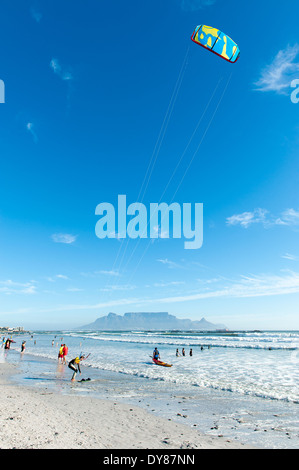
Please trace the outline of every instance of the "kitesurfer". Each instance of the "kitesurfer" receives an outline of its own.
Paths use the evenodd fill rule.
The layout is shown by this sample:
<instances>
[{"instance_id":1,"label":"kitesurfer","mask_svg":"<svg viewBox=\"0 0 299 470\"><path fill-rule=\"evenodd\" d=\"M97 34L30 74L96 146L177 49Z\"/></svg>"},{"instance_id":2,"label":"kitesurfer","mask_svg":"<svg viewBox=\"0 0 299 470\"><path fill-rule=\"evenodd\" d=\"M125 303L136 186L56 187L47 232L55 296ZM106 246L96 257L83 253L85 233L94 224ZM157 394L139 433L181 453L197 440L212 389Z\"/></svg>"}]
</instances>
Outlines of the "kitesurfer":
<instances>
[{"instance_id":1,"label":"kitesurfer","mask_svg":"<svg viewBox=\"0 0 299 470\"><path fill-rule=\"evenodd\" d=\"M159 360L160 358L160 354L157 348L158 347L156 347L153 352L153 359L155 360Z\"/></svg>"},{"instance_id":2,"label":"kitesurfer","mask_svg":"<svg viewBox=\"0 0 299 470\"><path fill-rule=\"evenodd\" d=\"M82 356L81 354L80 356L73 359L69 362L68 367L72 370L74 371L71 381L75 381L75 377L78 371L81 375L80 363L84 358L83 354Z\"/></svg>"}]
</instances>

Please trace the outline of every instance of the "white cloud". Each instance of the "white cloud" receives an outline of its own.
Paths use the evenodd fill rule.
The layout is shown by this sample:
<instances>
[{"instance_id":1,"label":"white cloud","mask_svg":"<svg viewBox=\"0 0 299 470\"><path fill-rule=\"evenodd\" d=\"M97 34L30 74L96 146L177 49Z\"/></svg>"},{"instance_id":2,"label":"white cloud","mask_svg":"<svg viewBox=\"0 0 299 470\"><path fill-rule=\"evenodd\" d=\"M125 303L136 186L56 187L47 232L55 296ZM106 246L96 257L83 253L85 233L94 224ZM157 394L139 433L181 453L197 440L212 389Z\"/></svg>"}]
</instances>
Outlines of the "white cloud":
<instances>
[{"instance_id":1,"label":"white cloud","mask_svg":"<svg viewBox=\"0 0 299 470\"><path fill-rule=\"evenodd\" d=\"M171 269L175 268L179 268L180 266L180 265L174 262L167 259L158 259L157 261L167 266Z\"/></svg>"},{"instance_id":2,"label":"white cloud","mask_svg":"<svg viewBox=\"0 0 299 470\"><path fill-rule=\"evenodd\" d=\"M56 282L57 279L69 280L69 277L61 274L58 274L53 277L49 277L45 278L48 279L46 280L53 283Z\"/></svg>"},{"instance_id":3,"label":"white cloud","mask_svg":"<svg viewBox=\"0 0 299 470\"><path fill-rule=\"evenodd\" d=\"M204 284L209 284L218 283L222 281L224 281L222 280L226 278L220 277L216 277L218 278L204 279L197 279L198 282Z\"/></svg>"},{"instance_id":4,"label":"white cloud","mask_svg":"<svg viewBox=\"0 0 299 470\"><path fill-rule=\"evenodd\" d=\"M132 285L121 285L123 286L117 285L113 285L115 286L110 286L105 288L101 288L100 291L103 292L108 292L125 291L132 290L136 289L136 286Z\"/></svg>"},{"instance_id":5,"label":"white cloud","mask_svg":"<svg viewBox=\"0 0 299 470\"><path fill-rule=\"evenodd\" d=\"M52 59L50 63L50 67L53 69L54 73L58 74L58 76L61 72L61 67L57 59Z\"/></svg>"},{"instance_id":6,"label":"white cloud","mask_svg":"<svg viewBox=\"0 0 299 470\"><path fill-rule=\"evenodd\" d=\"M80 275L86 278L96 278L102 275L107 276L116 277L120 276L120 272L117 270L112 270L102 270L90 272L81 272Z\"/></svg>"},{"instance_id":7,"label":"white cloud","mask_svg":"<svg viewBox=\"0 0 299 470\"><path fill-rule=\"evenodd\" d=\"M37 143L38 142L38 138L36 133L34 129L34 124L31 122L29 122L26 124L26 128L28 131L32 136L35 143Z\"/></svg>"},{"instance_id":8,"label":"white cloud","mask_svg":"<svg viewBox=\"0 0 299 470\"><path fill-rule=\"evenodd\" d=\"M227 225L239 225L247 229L251 225L257 223L261 223L265 227L269 228L269 227L277 225L290 226L295 226L299 225L299 211L292 209L288 209L283 211L279 216L275 216L265 209L256 209L251 212L245 212L238 214L233 215L227 218L226 221Z\"/></svg>"},{"instance_id":9,"label":"white cloud","mask_svg":"<svg viewBox=\"0 0 299 470\"><path fill-rule=\"evenodd\" d=\"M163 281L159 283L154 283L154 287L165 287L178 286L187 284L184 282L186 281L179 281L163 282Z\"/></svg>"},{"instance_id":10,"label":"white cloud","mask_svg":"<svg viewBox=\"0 0 299 470\"><path fill-rule=\"evenodd\" d=\"M267 213L269 212L264 209L256 209L252 212L244 212L240 214L237 214L227 218L226 221L228 225L240 225L245 228L247 228L251 225L255 223L265 223Z\"/></svg>"},{"instance_id":11,"label":"white cloud","mask_svg":"<svg viewBox=\"0 0 299 470\"><path fill-rule=\"evenodd\" d=\"M99 271L96 271L95 274L102 274L112 276L118 276L121 274L116 270L103 270Z\"/></svg>"},{"instance_id":12,"label":"white cloud","mask_svg":"<svg viewBox=\"0 0 299 470\"><path fill-rule=\"evenodd\" d=\"M159 226L161 225L158 225L153 227L153 231L154 231L158 238L169 238L169 236L168 232L164 230L163 232L162 228Z\"/></svg>"},{"instance_id":13,"label":"white cloud","mask_svg":"<svg viewBox=\"0 0 299 470\"><path fill-rule=\"evenodd\" d=\"M299 211L297 211L293 209L287 209L282 213L281 218L282 222L286 225L298 225L299 223Z\"/></svg>"},{"instance_id":14,"label":"white cloud","mask_svg":"<svg viewBox=\"0 0 299 470\"><path fill-rule=\"evenodd\" d=\"M190 293L183 295L160 298L143 298L128 298L116 299L95 304L74 304L60 305L56 307L39 309L39 312L70 311L81 310L97 310L102 308L131 305L138 305L143 307L155 304L169 304L217 298L250 298L271 296L295 294L299 294L299 273L289 271L285 271L278 275L266 274L262 275L242 276L237 280L227 284L220 288L207 291L206 289L202 290L197 289Z\"/></svg>"},{"instance_id":15,"label":"white cloud","mask_svg":"<svg viewBox=\"0 0 299 470\"><path fill-rule=\"evenodd\" d=\"M71 72L69 67L63 66L59 63L58 59L54 58L50 60L50 67L57 76L66 83L67 93L67 108L70 108L71 96L73 92L73 73Z\"/></svg>"},{"instance_id":16,"label":"white cloud","mask_svg":"<svg viewBox=\"0 0 299 470\"><path fill-rule=\"evenodd\" d=\"M294 261L298 261L299 259L299 257L291 254L290 253L286 253L280 257L282 257L282 258Z\"/></svg>"},{"instance_id":17,"label":"white cloud","mask_svg":"<svg viewBox=\"0 0 299 470\"><path fill-rule=\"evenodd\" d=\"M73 76L71 72L60 65L59 61L57 59L53 58L50 63L50 66L56 75L57 75L63 80L68 81L73 79Z\"/></svg>"},{"instance_id":18,"label":"white cloud","mask_svg":"<svg viewBox=\"0 0 299 470\"><path fill-rule=\"evenodd\" d=\"M7 295L18 294L22 294L31 295L36 293L36 289L35 281L32 281L27 283L23 283L15 282L11 280L8 280L4 281L0 281L0 293L3 293Z\"/></svg>"},{"instance_id":19,"label":"white cloud","mask_svg":"<svg viewBox=\"0 0 299 470\"><path fill-rule=\"evenodd\" d=\"M171 297L169 298L159 299L159 302L166 303L193 301L203 299L220 297L237 298L243 298L267 296L292 294L299 293L299 273L289 271L288 274L282 275L272 275L246 276L241 276L240 280L233 283L220 289L194 293L187 295Z\"/></svg>"},{"instance_id":20,"label":"white cloud","mask_svg":"<svg viewBox=\"0 0 299 470\"><path fill-rule=\"evenodd\" d=\"M118 241L122 241L122 239L126 237L126 234L119 232L119 233L115 231L109 233L109 238L114 238L118 240Z\"/></svg>"},{"instance_id":21,"label":"white cloud","mask_svg":"<svg viewBox=\"0 0 299 470\"><path fill-rule=\"evenodd\" d=\"M299 53L299 44L295 44L294 46L289 46L285 49L278 52L272 63L267 66L262 70L260 78L255 84L257 91L263 91L261 92L272 91L281 94L285 94L287 90L291 87L291 82L294 78L298 78L299 66L299 61L298 57Z\"/></svg>"},{"instance_id":22,"label":"white cloud","mask_svg":"<svg viewBox=\"0 0 299 470\"><path fill-rule=\"evenodd\" d=\"M33 7L32 6L30 10L32 18L38 23L40 22L42 18L42 14Z\"/></svg>"},{"instance_id":23,"label":"white cloud","mask_svg":"<svg viewBox=\"0 0 299 470\"><path fill-rule=\"evenodd\" d=\"M75 242L78 236L70 234L56 233L58 234L53 234L51 237L54 242L56 243L71 244Z\"/></svg>"}]
</instances>

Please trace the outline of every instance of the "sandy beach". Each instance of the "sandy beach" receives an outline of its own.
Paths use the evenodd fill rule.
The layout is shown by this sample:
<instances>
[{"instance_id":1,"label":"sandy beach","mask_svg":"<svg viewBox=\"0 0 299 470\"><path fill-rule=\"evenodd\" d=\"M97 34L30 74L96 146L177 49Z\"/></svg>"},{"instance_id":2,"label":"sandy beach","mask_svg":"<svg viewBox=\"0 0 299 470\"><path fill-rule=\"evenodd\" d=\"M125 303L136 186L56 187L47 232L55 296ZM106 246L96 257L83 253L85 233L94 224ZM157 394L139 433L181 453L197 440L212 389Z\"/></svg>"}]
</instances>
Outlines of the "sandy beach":
<instances>
[{"instance_id":1,"label":"sandy beach","mask_svg":"<svg viewBox=\"0 0 299 470\"><path fill-rule=\"evenodd\" d=\"M0 368L0 406L2 411L0 418L0 443L1 449L232 449L251 448L242 444L222 437L206 436L187 426L152 415L140 408L105 400L81 396L74 396L60 395L46 389L34 389L14 384L10 380L10 376L18 371L14 364L1 363Z\"/></svg>"}]
</instances>

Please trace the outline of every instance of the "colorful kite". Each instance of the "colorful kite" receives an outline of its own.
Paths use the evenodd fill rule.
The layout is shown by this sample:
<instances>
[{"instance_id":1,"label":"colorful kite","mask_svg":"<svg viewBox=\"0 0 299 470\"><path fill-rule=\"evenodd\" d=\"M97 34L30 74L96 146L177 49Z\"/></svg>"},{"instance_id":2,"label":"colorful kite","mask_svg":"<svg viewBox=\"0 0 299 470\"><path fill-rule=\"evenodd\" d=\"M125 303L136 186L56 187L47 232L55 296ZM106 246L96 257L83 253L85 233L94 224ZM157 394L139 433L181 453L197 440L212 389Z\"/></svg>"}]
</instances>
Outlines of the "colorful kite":
<instances>
[{"instance_id":1,"label":"colorful kite","mask_svg":"<svg viewBox=\"0 0 299 470\"><path fill-rule=\"evenodd\" d=\"M240 54L240 50L237 44L228 36L219 30L215 28L209 26L203 25L198 25L194 31L191 37L192 41L201 46L207 49L231 63L235 63L239 58Z\"/></svg>"}]
</instances>

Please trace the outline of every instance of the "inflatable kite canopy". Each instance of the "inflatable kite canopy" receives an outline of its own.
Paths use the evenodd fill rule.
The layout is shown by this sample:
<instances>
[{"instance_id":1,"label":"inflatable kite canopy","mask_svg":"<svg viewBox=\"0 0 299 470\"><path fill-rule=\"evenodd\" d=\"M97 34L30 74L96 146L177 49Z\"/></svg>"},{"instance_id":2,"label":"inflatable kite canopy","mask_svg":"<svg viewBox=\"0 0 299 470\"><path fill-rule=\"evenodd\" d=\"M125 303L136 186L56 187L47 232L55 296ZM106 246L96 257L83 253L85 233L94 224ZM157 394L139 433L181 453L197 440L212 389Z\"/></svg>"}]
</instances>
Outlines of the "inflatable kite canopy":
<instances>
[{"instance_id":1,"label":"inflatable kite canopy","mask_svg":"<svg viewBox=\"0 0 299 470\"><path fill-rule=\"evenodd\" d=\"M239 58L240 54L240 50L237 44L228 36L219 30L215 28L209 26L203 25L198 25L195 29L191 37L192 41L201 46L207 49L231 63L235 63Z\"/></svg>"}]
</instances>

